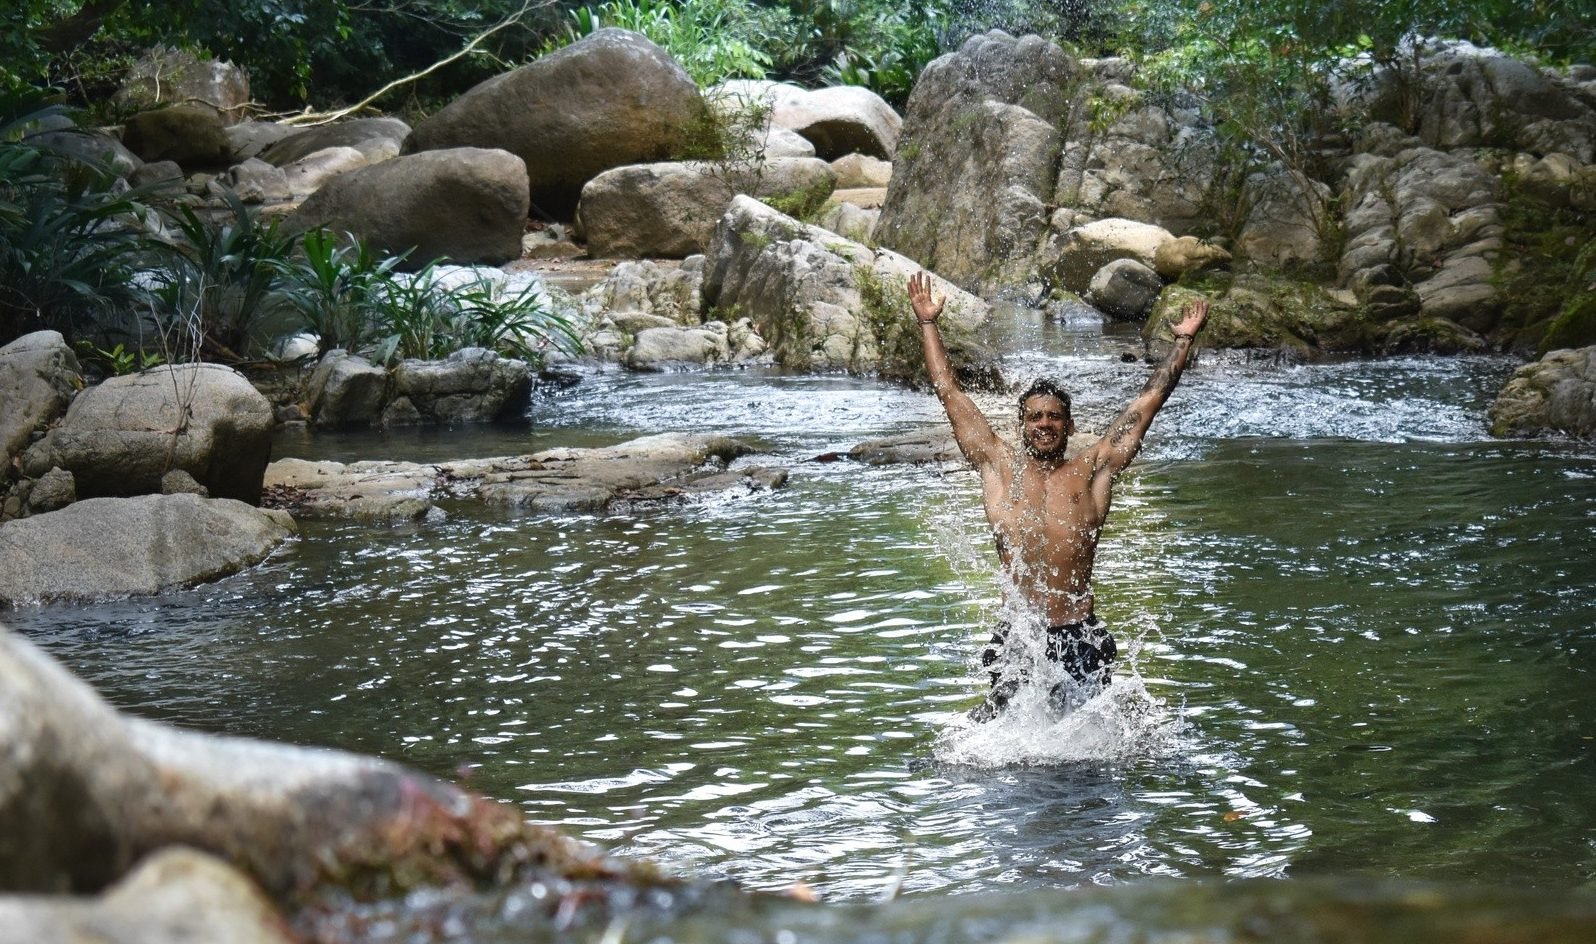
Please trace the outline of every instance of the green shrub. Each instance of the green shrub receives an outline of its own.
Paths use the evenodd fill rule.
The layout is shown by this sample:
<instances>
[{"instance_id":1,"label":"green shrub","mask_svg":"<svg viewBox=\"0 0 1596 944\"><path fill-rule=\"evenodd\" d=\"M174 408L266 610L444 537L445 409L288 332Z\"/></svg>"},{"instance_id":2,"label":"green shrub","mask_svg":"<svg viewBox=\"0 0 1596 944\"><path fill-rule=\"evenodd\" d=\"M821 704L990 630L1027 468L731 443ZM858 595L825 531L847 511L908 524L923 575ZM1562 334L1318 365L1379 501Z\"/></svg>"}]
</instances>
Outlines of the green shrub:
<instances>
[{"instance_id":1,"label":"green shrub","mask_svg":"<svg viewBox=\"0 0 1596 944\"><path fill-rule=\"evenodd\" d=\"M75 344L80 362L86 367L97 370L105 376L120 376L146 370L166 363L166 357L160 353L126 349L125 344L120 342L108 349L99 348L89 339L81 339Z\"/></svg>"},{"instance_id":2,"label":"green shrub","mask_svg":"<svg viewBox=\"0 0 1596 944\"><path fill-rule=\"evenodd\" d=\"M669 52L701 87L730 78L764 78L772 68L772 57L766 45L770 36L782 33L786 18L781 11L738 0L609 0L596 6L585 6L572 11L568 33L550 43L558 46L585 37L605 27L617 27L640 33Z\"/></svg>"},{"instance_id":3,"label":"green shrub","mask_svg":"<svg viewBox=\"0 0 1596 944\"><path fill-rule=\"evenodd\" d=\"M119 189L115 176L106 168L19 139L24 129L63 110L43 104L37 96L12 96L0 100L0 344L38 329L51 328L71 337L95 331L110 321L127 321L147 301L148 293L133 281L134 269L165 247L143 224L148 209L142 201L149 191Z\"/></svg>"},{"instance_id":4,"label":"green shrub","mask_svg":"<svg viewBox=\"0 0 1596 944\"><path fill-rule=\"evenodd\" d=\"M270 340L270 318L285 305L277 276L294 249L294 238L280 232L277 219L265 222L229 190L224 196L227 211L219 216L203 215L186 205L177 208L173 222L181 238L169 266L159 275L159 313L187 326L186 335L197 340L197 356L234 362L242 361Z\"/></svg>"},{"instance_id":5,"label":"green shrub","mask_svg":"<svg viewBox=\"0 0 1596 944\"><path fill-rule=\"evenodd\" d=\"M946 24L947 10L935 3L912 7L877 2L852 5L853 16L842 19L820 16L820 22L834 23L835 35L827 37L819 26L811 31L809 48L816 57L831 53L819 70L820 77L829 84L867 87L900 110L904 105L921 70L941 52L940 34ZM817 11L844 5L831 3L812 5Z\"/></svg>"},{"instance_id":6,"label":"green shrub","mask_svg":"<svg viewBox=\"0 0 1596 944\"><path fill-rule=\"evenodd\" d=\"M382 322L378 312L384 298L393 285L393 270L404 260L404 254L380 258L361 241L351 236L339 237L326 229L313 229L301 236L298 256L278 261L273 267L280 282L280 292L287 306L297 315L303 328L318 337L319 352L341 349L354 353L364 351L378 336Z\"/></svg>"},{"instance_id":7,"label":"green shrub","mask_svg":"<svg viewBox=\"0 0 1596 944\"><path fill-rule=\"evenodd\" d=\"M466 347L483 347L539 365L550 346L575 352L581 347L568 320L545 308L533 287L504 296L491 278L482 274L463 284L450 285L432 262L411 276L395 271L405 255L380 258L352 235L340 238L325 230L313 230L302 236L300 257L277 266L284 296L306 330L319 336L319 350L343 349L388 365L404 359L437 359Z\"/></svg>"},{"instance_id":8,"label":"green shrub","mask_svg":"<svg viewBox=\"0 0 1596 944\"><path fill-rule=\"evenodd\" d=\"M1582 347L1596 344L1596 238L1591 238L1578 253L1569 266L1562 288L1561 296L1564 300L1560 311L1547 328L1538 347L1538 353L1543 354L1551 350Z\"/></svg>"}]
</instances>

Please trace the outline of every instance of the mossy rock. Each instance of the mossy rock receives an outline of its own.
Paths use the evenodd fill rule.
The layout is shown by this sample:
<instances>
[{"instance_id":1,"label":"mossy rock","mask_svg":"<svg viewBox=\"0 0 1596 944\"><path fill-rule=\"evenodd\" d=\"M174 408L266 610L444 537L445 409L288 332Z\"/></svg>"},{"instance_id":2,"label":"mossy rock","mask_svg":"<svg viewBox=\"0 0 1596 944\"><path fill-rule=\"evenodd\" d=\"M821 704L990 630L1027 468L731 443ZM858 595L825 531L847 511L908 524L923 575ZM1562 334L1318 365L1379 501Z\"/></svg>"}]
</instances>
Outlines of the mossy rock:
<instances>
[{"instance_id":1,"label":"mossy rock","mask_svg":"<svg viewBox=\"0 0 1596 944\"><path fill-rule=\"evenodd\" d=\"M1379 354L1439 354L1446 355L1484 352L1488 346L1485 340L1474 332L1449 319L1432 317L1410 319L1382 325L1383 336L1378 343Z\"/></svg>"},{"instance_id":2,"label":"mossy rock","mask_svg":"<svg viewBox=\"0 0 1596 944\"><path fill-rule=\"evenodd\" d=\"M1218 273L1197 281L1170 286L1161 295L1143 329L1143 340L1170 340L1170 327L1180 319L1183 305L1201 296L1210 299L1209 320L1198 344L1212 348L1278 349L1310 357L1330 353L1366 350L1371 328L1362 309L1310 283L1263 275Z\"/></svg>"},{"instance_id":3,"label":"mossy rock","mask_svg":"<svg viewBox=\"0 0 1596 944\"><path fill-rule=\"evenodd\" d=\"M1559 316L1548 326L1540 343L1538 353L1543 354L1552 350L1586 347L1596 343L1596 293L1586 292L1575 296L1567 302Z\"/></svg>"}]
</instances>

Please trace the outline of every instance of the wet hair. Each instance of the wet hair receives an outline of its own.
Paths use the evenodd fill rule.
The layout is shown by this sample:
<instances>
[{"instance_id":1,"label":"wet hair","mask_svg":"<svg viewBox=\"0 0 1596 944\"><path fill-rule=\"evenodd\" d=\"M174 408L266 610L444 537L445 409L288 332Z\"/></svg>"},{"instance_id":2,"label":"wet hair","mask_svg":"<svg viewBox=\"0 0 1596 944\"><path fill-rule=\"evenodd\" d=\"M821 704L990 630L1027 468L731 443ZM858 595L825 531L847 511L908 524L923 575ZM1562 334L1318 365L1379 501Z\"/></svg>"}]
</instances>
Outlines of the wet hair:
<instances>
[{"instance_id":1,"label":"wet hair","mask_svg":"<svg viewBox=\"0 0 1596 944\"><path fill-rule=\"evenodd\" d=\"M1062 403L1066 417L1070 416L1071 406L1071 397L1057 383L1048 378L1038 378L1018 399L1018 408L1020 420L1024 421L1026 402L1031 398L1037 396L1049 396L1058 398Z\"/></svg>"}]
</instances>

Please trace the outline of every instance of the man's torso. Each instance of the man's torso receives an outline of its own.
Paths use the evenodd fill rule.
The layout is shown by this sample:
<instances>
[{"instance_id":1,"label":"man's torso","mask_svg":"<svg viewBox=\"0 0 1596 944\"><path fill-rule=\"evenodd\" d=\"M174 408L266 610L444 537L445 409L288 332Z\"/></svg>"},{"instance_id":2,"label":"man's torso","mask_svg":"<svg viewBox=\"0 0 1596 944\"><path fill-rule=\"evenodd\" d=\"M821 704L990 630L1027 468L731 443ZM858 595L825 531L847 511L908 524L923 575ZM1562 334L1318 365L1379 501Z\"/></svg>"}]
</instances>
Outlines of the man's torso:
<instances>
[{"instance_id":1,"label":"man's torso","mask_svg":"<svg viewBox=\"0 0 1596 944\"><path fill-rule=\"evenodd\" d=\"M1091 575L1100 531L1109 509L1109 492L1103 482L1095 482L1090 450L1053 467L1015 452L982 473L984 504L1003 566L1026 603L1053 625L1082 621L1092 614Z\"/></svg>"}]
</instances>

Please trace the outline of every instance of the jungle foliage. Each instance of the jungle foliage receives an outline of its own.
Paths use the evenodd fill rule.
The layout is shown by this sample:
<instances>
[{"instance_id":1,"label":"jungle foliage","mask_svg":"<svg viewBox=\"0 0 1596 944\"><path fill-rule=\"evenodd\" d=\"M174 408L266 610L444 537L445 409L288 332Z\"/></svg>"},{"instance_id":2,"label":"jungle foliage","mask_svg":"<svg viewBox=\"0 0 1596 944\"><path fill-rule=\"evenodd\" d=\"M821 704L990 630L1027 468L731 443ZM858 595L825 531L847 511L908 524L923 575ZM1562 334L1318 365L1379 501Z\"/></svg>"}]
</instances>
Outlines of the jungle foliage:
<instances>
[{"instance_id":1,"label":"jungle foliage","mask_svg":"<svg viewBox=\"0 0 1596 944\"><path fill-rule=\"evenodd\" d=\"M1413 51L1416 36L1466 39L1553 61L1590 61L1596 49L1596 6L1553 0L1161 0L601 0L247 0L226 4L194 0L141 3L124 0L13 0L0 11L0 88L56 88L78 103L104 102L131 60L157 44L231 60L248 70L256 99L269 111L321 108L354 101L388 82L448 59L492 27L503 25L466 55L404 87L404 98L380 103L387 111L423 111L498 72L609 24L639 30L671 50L701 83L732 77L767 77L807 83L865 84L901 107L916 75L929 60L988 27L1047 35L1087 55L1119 54L1159 58L1172 70L1227 73L1252 82L1258 70L1301 71L1304 63L1322 63L1353 53L1390 65Z\"/></svg>"},{"instance_id":2,"label":"jungle foliage","mask_svg":"<svg viewBox=\"0 0 1596 944\"><path fill-rule=\"evenodd\" d=\"M380 256L354 239L316 230L292 238L229 193L223 213L198 210L161 185L128 189L109 169L17 133L59 114L61 107L0 93L0 345L38 329L56 330L112 373L163 362L214 361L237 364L268 355L272 339L300 330L315 333L323 350L339 347L386 363L409 357L438 357L465 347L484 347L537 364L550 348L578 349L567 320L531 289L509 290L481 276L462 283L443 279L431 264L415 277L396 271L404 256Z\"/></svg>"}]
</instances>

